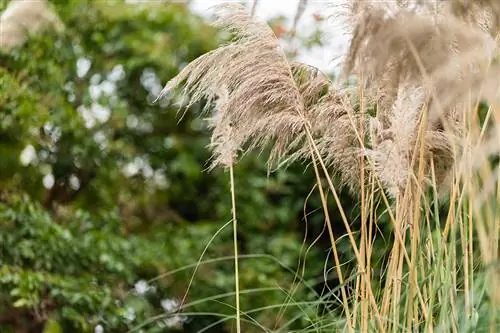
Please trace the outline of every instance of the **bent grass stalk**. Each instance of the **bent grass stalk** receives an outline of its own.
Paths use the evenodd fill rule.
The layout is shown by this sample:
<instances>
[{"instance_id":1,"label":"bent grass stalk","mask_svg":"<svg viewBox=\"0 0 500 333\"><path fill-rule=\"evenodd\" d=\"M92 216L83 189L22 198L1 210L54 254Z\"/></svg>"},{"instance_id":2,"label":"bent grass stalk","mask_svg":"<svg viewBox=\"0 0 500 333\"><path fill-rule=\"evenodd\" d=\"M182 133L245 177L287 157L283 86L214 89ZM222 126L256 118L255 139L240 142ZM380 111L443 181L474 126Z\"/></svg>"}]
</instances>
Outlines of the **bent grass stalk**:
<instances>
[{"instance_id":1,"label":"bent grass stalk","mask_svg":"<svg viewBox=\"0 0 500 333\"><path fill-rule=\"evenodd\" d=\"M325 217L325 222L327 226L329 236L334 258L335 263L335 267L337 272L341 288L342 302L346 316L346 320L348 327L349 332L354 332L352 325L347 294L345 290L343 274L341 268L340 260L339 259L335 240L330 220L326 198L323 189L321 182L321 179L316 162L316 159L313 154L313 165L314 169L319 192L322 203L323 208Z\"/></svg>"},{"instance_id":2,"label":"bent grass stalk","mask_svg":"<svg viewBox=\"0 0 500 333\"><path fill-rule=\"evenodd\" d=\"M235 190L233 170L233 165L231 164L229 168L230 178L231 197L233 230L233 244L234 256L235 278L235 300L236 304L235 308L236 312L236 327L237 333L241 333L240 312L240 301L239 294L240 296L239 281L239 277L238 254L238 247L237 226L236 209Z\"/></svg>"},{"instance_id":3,"label":"bent grass stalk","mask_svg":"<svg viewBox=\"0 0 500 333\"><path fill-rule=\"evenodd\" d=\"M197 262L194 266L194 268L193 273L192 273L185 292L183 297L180 303L179 308L181 308L185 302L189 293L191 287L193 283L194 279L195 276L199 266L200 265L205 254L214 240L219 234L221 232L233 221L229 220L231 221L226 222L223 226L218 229L207 243L204 248ZM167 275L163 275L161 276L156 278L149 281L150 283L156 280L165 276Z\"/></svg>"},{"instance_id":4,"label":"bent grass stalk","mask_svg":"<svg viewBox=\"0 0 500 333\"><path fill-rule=\"evenodd\" d=\"M308 127L305 125L306 134L310 145L313 150L313 162L316 158L320 165L327 181L330 189L331 190L345 226L347 231L347 234L359 265L363 262L347 218L336 189L331 179L328 171L320 153L316 145L315 144L310 131ZM368 291L369 300L372 306L375 313L375 318L381 332L385 332L385 329L383 327L377 306L373 293L369 286ZM329 220L326 220L329 231L333 229ZM365 274L367 272L359 272Z\"/></svg>"}]
</instances>

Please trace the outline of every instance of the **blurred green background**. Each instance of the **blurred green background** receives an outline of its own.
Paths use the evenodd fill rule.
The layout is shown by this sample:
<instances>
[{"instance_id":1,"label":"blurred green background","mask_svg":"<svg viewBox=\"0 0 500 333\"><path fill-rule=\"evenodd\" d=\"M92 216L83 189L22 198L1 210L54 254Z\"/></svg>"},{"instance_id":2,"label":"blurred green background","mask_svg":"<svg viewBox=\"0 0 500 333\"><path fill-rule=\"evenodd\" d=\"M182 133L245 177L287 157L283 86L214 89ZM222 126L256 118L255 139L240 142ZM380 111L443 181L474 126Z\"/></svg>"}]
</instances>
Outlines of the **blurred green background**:
<instances>
[{"instance_id":1,"label":"blurred green background","mask_svg":"<svg viewBox=\"0 0 500 333\"><path fill-rule=\"evenodd\" d=\"M188 110L180 121L179 97L171 96L156 104L152 103L164 84L190 61L220 44L223 40L204 19L192 13L186 3L148 2L134 5L119 1L58 0L50 4L65 28L33 34L20 46L0 51L0 332L171 332L231 332L234 324L234 276L231 225L221 229L230 219L229 175L222 170L206 171L210 156L206 148L209 135L199 114L200 104ZM329 240L322 235L323 221L318 196L309 194L314 183L311 169L298 164L269 174L263 153L246 155L235 169L241 258L240 288L249 291L241 295L245 332L262 331L258 324L287 330L308 327L315 317L325 314L324 304L307 303L336 293L325 293L325 276L334 289L337 279L326 264ZM307 37L294 36L305 49L321 42L321 35L316 31ZM176 313L203 250L215 234L195 274L182 310ZM352 258L349 248L341 238L342 262ZM356 208L344 192L347 212L356 219ZM283 31L284 17L270 22L287 38ZM343 235L340 219L334 216L337 235ZM303 306L285 306L286 302L304 302ZM10 2L2 1L0 11L4 11ZM311 249L307 249L319 235L319 240Z\"/></svg>"}]
</instances>

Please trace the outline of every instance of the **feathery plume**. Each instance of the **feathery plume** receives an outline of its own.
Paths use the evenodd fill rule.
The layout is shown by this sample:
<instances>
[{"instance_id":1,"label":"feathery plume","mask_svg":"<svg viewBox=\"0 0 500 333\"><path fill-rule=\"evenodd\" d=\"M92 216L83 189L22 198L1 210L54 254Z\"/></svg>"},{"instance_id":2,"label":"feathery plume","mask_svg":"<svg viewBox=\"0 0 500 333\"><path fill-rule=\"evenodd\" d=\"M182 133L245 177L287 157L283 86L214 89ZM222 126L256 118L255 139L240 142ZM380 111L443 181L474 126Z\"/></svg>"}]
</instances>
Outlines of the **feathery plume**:
<instances>
[{"instance_id":1,"label":"feathery plume","mask_svg":"<svg viewBox=\"0 0 500 333\"><path fill-rule=\"evenodd\" d=\"M354 22L353 36L344 70L344 75L362 73L369 98L377 103L377 117L376 136L384 138L389 134L390 139L384 139L378 142L377 138L372 138L372 149L366 151L374 163L375 171L383 183L395 197L413 170L408 162L412 160L416 137L423 112L427 112L424 134L426 150L434 154L426 154L426 165L432 156L436 166L445 165L436 160L453 161L459 148L454 146L463 126L464 115L481 99L494 100L498 95L500 69L492 61L498 53L497 44L487 33L443 11L432 12L424 8L409 9L408 4L393 6L371 2L354 1L352 6ZM439 172L438 183L447 178L445 172Z\"/></svg>"},{"instance_id":2,"label":"feathery plume","mask_svg":"<svg viewBox=\"0 0 500 333\"><path fill-rule=\"evenodd\" d=\"M203 55L189 64L165 86L159 98L175 87L183 84L183 93L189 95L191 105L204 99L208 102L206 111L215 106L210 122L214 132L212 139L212 148L214 152L213 165L227 166L235 162L236 152L242 150L247 143L247 149L263 145L273 137L280 142L276 144L275 154L280 156L286 144L304 124L302 117L302 101L292 76L291 69L271 29L264 23L252 19L246 12L244 7L239 5L223 5L216 7L217 20L214 25L235 35L233 42ZM229 138L223 138L231 133ZM229 156L224 156L229 152ZM231 131L226 130L230 127Z\"/></svg>"},{"instance_id":3,"label":"feathery plume","mask_svg":"<svg viewBox=\"0 0 500 333\"><path fill-rule=\"evenodd\" d=\"M448 6L450 11L455 15L463 19L469 23L475 25L484 31L489 33L495 39L500 31L500 2L496 0L477 0L473 1L459 0L453 0L451 1L445 1L444 4Z\"/></svg>"},{"instance_id":4,"label":"feathery plume","mask_svg":"<svg viewBox=\"0 0 500 333\"><path fill-rule=\"evenodd\" d=\"M348 186L352 193L358 192L360 183L360 173L362 157L362 143L365 138L359 138L360 133L366 132L367 126L367 115L354 112L354 108L351 102L349 92L334 86L328 77L313 67L295 62L292 66L295 79L304 102L305 115L308 120L317 147L324 161L338 177L342 186ZM304 146L289 157L291 161L297 158L308 157L308 147Z\"/></svg>"},{"instance_id":5,"label":"feathery plume","mask_svg":"<svg viewBox=\"0 0 500 333\"><path fill-rule=\"evenodd\" d=\"M270 165L276 162L286 163L297 159L310 157L305 129L307 125L317 142L318 148L330 165L341 171L343 183L353 186L356 182L358 161L361 152L353 121L350 117L353 108L344 92L334 89L329 79L315 68L305 65L288 61L271 29L264 23L251 18L241 5L224 5L215 7L218 19L214 24L235 36L232 42L200 57L189 64L165 86L159 98L178 86L183 86L182 92L190 97L189 105L205 99L208 103L204 113L211 111L208 121L213 132L210 146L213 152L213 166L227 167L235 163L239 153L271 144Z\"/></svg>"}]
</instances>

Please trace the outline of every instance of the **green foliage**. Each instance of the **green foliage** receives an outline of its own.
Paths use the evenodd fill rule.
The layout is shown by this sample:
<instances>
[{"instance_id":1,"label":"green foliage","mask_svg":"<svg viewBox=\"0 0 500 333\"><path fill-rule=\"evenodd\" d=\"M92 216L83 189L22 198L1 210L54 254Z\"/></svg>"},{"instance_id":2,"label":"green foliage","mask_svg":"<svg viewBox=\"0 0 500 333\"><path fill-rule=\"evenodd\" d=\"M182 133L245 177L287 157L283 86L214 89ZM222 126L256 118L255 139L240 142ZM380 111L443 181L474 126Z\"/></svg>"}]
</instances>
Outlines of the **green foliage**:
<instances>
[{"instance_id":1,"label":"green foliage","mask_svg":"<svg viewBox=\"0 0 500 333\"><path fill-rule=\"evenodd\" d=\"M58 309L57 316L61 321L71 323L70 327L82 331L90 331L103 317L111 327L119 328L123 321L121 314L125 313L125 305L113 302L114 283L130 283L136 276L137 265L142 262L135 256L125 255L131 251L131 244L124 238L111 234L106 230L100 230L82 216L77 216L66 228L53 222L49 214L36 204L30 202L27 198L12 196L7 204L3 203L0 208L0 217L2 221L2 232L0 236L2 247L2 269L0 281L3 290L9 291L3 298L4 313L32 309L36 310L35 320L40 320L51 315L54 309Z\"/></svg>"}]
</instances>

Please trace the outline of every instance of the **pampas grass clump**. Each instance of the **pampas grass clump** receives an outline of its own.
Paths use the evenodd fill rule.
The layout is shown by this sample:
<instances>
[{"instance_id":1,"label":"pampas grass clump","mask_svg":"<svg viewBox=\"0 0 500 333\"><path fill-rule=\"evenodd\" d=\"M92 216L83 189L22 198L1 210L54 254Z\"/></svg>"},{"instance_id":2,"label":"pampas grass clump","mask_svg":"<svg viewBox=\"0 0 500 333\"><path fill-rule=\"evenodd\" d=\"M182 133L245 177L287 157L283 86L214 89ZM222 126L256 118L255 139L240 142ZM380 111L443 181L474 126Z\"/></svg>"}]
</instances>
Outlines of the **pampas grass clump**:
<instances>
[{"instance_id":1,"label":"pampas grass clump","mask_svg":"<svg viewBox=\"0 0 500 333\"><path fill-rule=\"evenodd\" d=\"M178 87L189 100L188 106L203 100L207 102L203 112L212 131L210 148L213 152L212 165L230 169L233 199L233 214L236 221L232 168L247 151L270 148L269 165L274 168L298 160L307 161L314 167L341 287L346 329L350 331L405 331L425 330L456 331L470 328L476 308L474 295L477 281L473 278L478 269L473 263L480 256L494 319L500 303L500 294L492 287L499 283L498 256L500 186L498 165L490 161L500 153L500 115L498 105L500 78L498 39L500 8L497 1L399 1L387 2L350 0L345 17L352 35L340 82L332 82L316 68L288 60L268 24L251 17L243 6L231 4L217 7L215 25L233 35L233 41L194 60L166 85L159 98ZM354 296L347 297L321 177L326 179L340 211L357 263ZM374 281L370 274L372 248L375 236L372 231L377 218L373 208L378 196L385 205L394 231L394 243L382 280ZM360 201L362 230L355 236L337 195L338 186L347 186ZM444 219L434 211L443 198L447 198L448 213ZM477 108L484 103L488 105L484 123L478 121ZM344 79L356 76L357 87L342 88ZM461 244L461 256L454 246L447 243L449 237ZM331 174L338 174L341 184L333 184ZM493 332L498 323L492 319L488 327ZM456 315L461 311L465 313L465 321ZM374 292L374 283L383 286ZM376 110L375 114L368 112L369 106ZM437 301L445 305L436 309ZM440 230L436 240L435 228Z\"/></svg>"}]
</instances>

